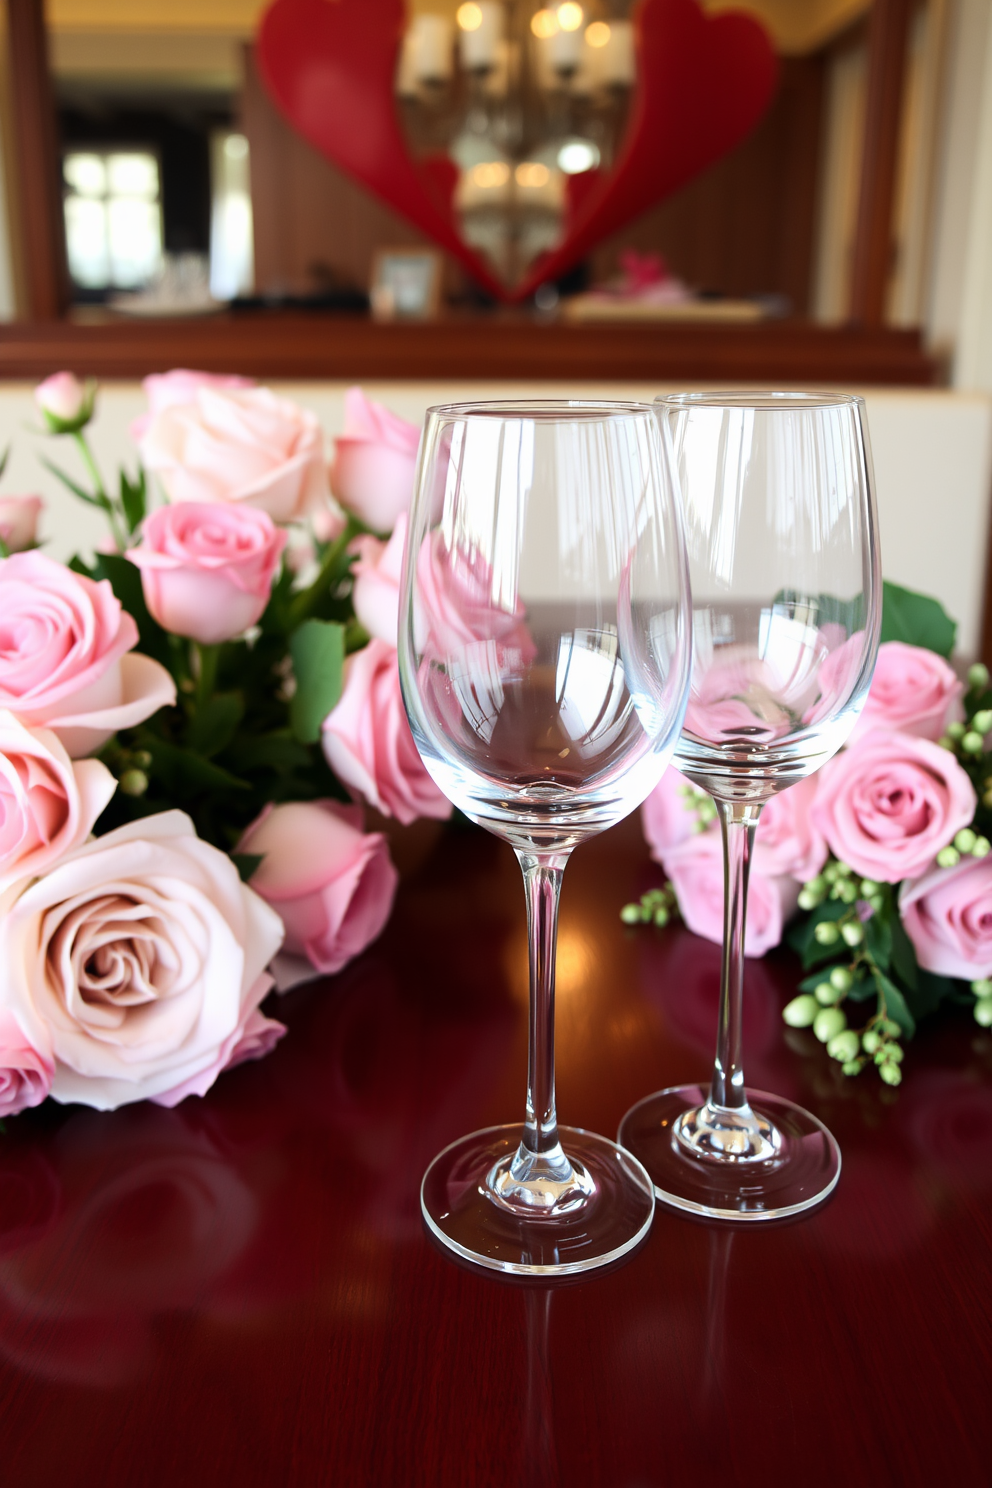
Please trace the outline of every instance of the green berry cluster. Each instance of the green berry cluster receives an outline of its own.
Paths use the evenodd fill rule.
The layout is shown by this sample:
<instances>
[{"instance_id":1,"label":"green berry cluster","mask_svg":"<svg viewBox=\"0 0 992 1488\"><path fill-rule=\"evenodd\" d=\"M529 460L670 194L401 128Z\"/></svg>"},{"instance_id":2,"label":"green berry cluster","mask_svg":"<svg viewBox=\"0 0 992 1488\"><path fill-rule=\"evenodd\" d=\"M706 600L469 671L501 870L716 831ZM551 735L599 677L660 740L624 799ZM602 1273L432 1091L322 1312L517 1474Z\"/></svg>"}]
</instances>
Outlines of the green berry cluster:
<instances>
[{"instance_id":1,"label":"green berry cluster","mask_svg":"<svg viewBox=\"0 0 992 1488\"><path fill-rule=\"evenodd\" d=\"M857 1075L870 1060L874 1062L883 1081L893 1087L901 1082L901 1064L905 1053L898 1041L900 1026L882 1014L876 1014L861 1032L849 1028L846 1014L839 1005L854 986L855 976L848 967L835 966L813 992L797 996L784 1008L783 1017L788 1025L795 1028L811 1027L816 1038L826 1045L827 1053L841 1064L844 1075Z\"/></svg>"},{"instance_id":2,"label":"green berry cluster","mask_svg":"<svg viewBox=\"0 0 992 1488\"><path fill-rule=\"evenodd\" d=\"M662 929L677 915L678 909L675 893L670 884L661 888L648 891L642 895L638 903L628 903L620 910L620 917L624 924L633 925L644 923L652 923Z\"/></svg>"},{"instance_id":3,"label":"green berry cluster","mask_svg":"<svg viewBox=\"0 0 992 1488\"><path fill-rule=\"evenodd\" d=\"M987 1028L992 1027L992 980L986 979L982 979L971 982L971 990L975 994L974 1015L975 1019L981 1027Z\"/></svg>"},{"instance_id":4,"label":"green berry cluster","mask_svg":"<svg viewBox=\"0 0 992 1488\"><path fill-rule=\"evenodd\" d=\"M829 861L819 875L803 885L798 900L799 908L810 912L829 899L853 906L860 900L867 902L875 912L882 908L884 890L881 885L872 880L859 878L850 866L842 862ZM842 938L846 944L853 947L859 944L863 938L860 923L856 918L844 918L843 922L824 921L813 931L818 943L825 946L832 945Z\"/></svg>"},{"instance_id":5,"label":"green berry cluster","mask_svg":"<svg viewBox=\"0 0 992 1488\"><path fill-rule=\"evenodd\" d=\"M149 779L148 772L153 762L151 753L143 749L132 750L115 743L106 749L101 757L118 780L119 788L124 795L135 797L142 797L149 788Z\"/></svg>"}]
</instances>

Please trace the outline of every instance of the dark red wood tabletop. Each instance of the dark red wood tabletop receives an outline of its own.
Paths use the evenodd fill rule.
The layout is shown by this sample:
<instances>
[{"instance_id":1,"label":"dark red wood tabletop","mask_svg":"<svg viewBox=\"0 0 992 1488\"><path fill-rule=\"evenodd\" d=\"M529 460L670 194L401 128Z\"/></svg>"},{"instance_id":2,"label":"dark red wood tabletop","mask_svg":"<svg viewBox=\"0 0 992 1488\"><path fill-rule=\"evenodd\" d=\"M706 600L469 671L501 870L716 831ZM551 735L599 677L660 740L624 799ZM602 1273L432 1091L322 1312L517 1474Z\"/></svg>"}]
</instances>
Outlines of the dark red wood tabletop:
<instances>
[{"instance_id":1,"label":"dark red wood tabletop","mask_svg":"<svg viewBox=\"0 0 992 1488\"><path fill-rule=\"evenodd\" d=\"M750 1082L806 1102L834 1128L845 1157L839 1188L825 1207L796 1222L742 1229L702 1224L659 1209L646 1245L617 1271L558 1288L519 1286L457 1268L427 1242L418 1213L419 1178L433 1152L463 1132L522 1115L527 991L523 894L510 850L475 830L426 827L404 841L405 875L393 920L381 941L340 976L291 993L279 1005L291 1032L269 1059L225 1075L212 1092L170 1111L142 1105L109 1115L52 1106L10 1121L0 1144L0 1463L10 1488L156 1488L185 1483L237 1488L361 1488L659 1488L663 1485L985 1485L992 1481L990 1379L992 1281L992 1040L963 1013L949 1014L907 1053L904 1086L892 1092L869 1074L847 1081L811 1036L785 1032L779 1013L797 972L788 952L748 966L746 1049ZM657 1087L706 1075L714 1033L718 950L684 932L625 931L618 907L656 880L634 819L578 851L565 876L559 956L559 1108L563 1120L613 1134L626 1106Z\"/></svg>"}]
</instances>

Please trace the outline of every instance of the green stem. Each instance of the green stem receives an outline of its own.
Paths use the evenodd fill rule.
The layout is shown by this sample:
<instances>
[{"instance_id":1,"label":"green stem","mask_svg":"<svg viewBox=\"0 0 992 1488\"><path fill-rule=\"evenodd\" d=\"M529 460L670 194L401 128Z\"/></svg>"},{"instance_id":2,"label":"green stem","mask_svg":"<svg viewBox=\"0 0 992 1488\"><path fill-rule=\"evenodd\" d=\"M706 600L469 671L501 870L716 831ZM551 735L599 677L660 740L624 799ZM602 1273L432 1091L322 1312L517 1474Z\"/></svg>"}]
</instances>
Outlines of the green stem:
<instances>
[{"instance_id":1,"label":"green stem","mask_svg":"<svg viewBox=\"0 0 992 1488\"><path fill-rule=\"evenodd\" d=\"M127 547L127 534L121 523L114 503L105 490L99 468L82 430L76 430L73 436L92 482L96 498L107 516L115 544L119 552L124 552Z\"/></svg>"},{"instance_id":2,"label":"green stem","mask_svg":"<svg viewBox=\"0 0 992 1488\"><path fill-rule=\"evenodd\" d=\"M221 648L221 644L207 645L195 643L199 659L195 700L196 708L200 709L209 699L214 691Z\"/></svg>"},{"instance_id":3,"label":"green stem","mask_svg":"<svg viewBox=\"0 0 992 1488\"><path fill-rule=\"evenodd\" d=\"M310 616L316 605L333 584L340 564L349 544L363 528L350 518L346 528L328 548L321 563L319 571L311 585L294 598L290 607L289 630L295 630L299 624Z\"/></svg>"}]
</instances>

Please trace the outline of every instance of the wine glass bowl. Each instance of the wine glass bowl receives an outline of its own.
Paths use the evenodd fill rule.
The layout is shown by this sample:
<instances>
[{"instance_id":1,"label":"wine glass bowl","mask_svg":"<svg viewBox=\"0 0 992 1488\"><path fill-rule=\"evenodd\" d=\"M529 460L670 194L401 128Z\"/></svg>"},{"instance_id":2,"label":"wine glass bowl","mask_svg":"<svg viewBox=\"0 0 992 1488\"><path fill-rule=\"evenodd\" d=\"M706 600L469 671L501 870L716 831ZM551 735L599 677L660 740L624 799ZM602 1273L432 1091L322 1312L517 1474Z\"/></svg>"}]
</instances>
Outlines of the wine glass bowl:
<instances>
[{"instance_id":1,"label":"wine glass bowl","mask_svg":"<svg viewBox=\"0 0 992 1488\"><path fill-rule=\"evenodd\" d=\"M499 1270L558 1273L610 1263L636 1245L650 1225L654 1190L639 1164L602 1136L556 1125L553 1064L554 951L560 878L571 850L631 812L657 784L675 746L685 709L691 665L691 631L684 542L668 435L649 404L551 403L454 405L429 411L411 512L402 586L399 656L404 699L417 748L434 781L465 814L512 845L521 864L527 894L531 982L528 1096L523 1126L491 1129L454 1143L428 1169L422 1191L423 1214L434 1235L463 1258Z\"/></svg>"},{"instance_id":2,"label":"wine glass bowl","mask_svg":"<svg viewBox=\"0 0 992 1488\"><path fill-rule=\"evenodd\" d=\"M657 400L660 417L670 428L683 498L693 600L694 659L690 698L674 762L684 775L715 799L725 845L724 951L717 1050L711 1088L677 1087L641 1101L621 1122L620 1141L646 1164L660 1199L676 1207L719 1218L766 1219L796 1213L827 1197L840 1175L840 1155L835 1140L817 1118L777 1096L745 1090L741 1057L740 1016L748 871L760 809L773 795L818 770L846 741L867 695L879 641L881 589L870 451L862 399L840 394L770 393L766 394L682 394Z\"/></svg>"}]
</instances>

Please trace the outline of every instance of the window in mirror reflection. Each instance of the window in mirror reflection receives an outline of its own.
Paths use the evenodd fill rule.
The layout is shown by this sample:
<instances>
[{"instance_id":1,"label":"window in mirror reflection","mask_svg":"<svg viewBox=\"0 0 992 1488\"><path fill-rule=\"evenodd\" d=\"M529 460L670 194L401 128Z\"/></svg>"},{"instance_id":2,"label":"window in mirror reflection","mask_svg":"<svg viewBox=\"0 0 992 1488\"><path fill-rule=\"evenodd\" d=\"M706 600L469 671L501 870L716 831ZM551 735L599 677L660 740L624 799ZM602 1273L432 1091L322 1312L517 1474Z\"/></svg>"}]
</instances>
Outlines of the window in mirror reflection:
<instances>
[{"instance_id":1,"label":"window in mirror reflection","mask_svg":"<svg viewBox=\"0 0 992 1488\"><path fill-rule=\"evenodd\" d=\"M162 216L159 161L151 151L90 149L65 153L63 164L65 187L64 207L69 269L74 283L82 289L135 289L150 283L162 263Z\"/></svg>"}]
</instances>

